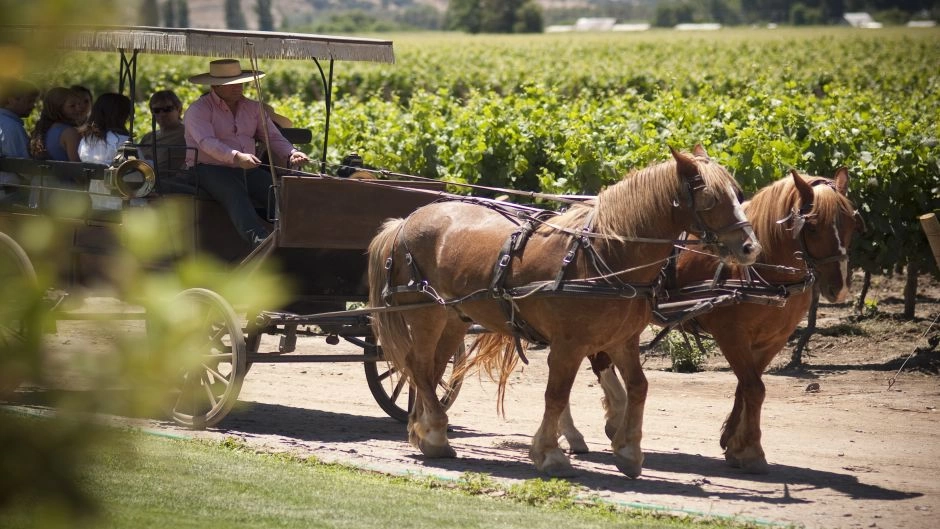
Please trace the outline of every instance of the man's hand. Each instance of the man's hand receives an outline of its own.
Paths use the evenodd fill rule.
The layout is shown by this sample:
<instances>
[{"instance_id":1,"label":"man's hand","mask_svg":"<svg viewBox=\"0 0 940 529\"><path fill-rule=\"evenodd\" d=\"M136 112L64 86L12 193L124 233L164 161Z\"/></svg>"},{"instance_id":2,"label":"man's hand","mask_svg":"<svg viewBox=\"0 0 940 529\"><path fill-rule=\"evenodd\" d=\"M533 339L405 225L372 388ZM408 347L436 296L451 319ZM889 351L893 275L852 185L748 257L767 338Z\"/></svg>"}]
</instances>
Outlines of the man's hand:
<instances>
[{"instance_id":1,"label":"man's hand","mask_svg":"<svg viewBox=\"0 0 940 529\"><path fill-rule=\"evenodd\" d=\"M307 155L301 151L296 150L291 153L289 160L290 167L295 167L299 166L304 163L308 163L310 161Z\"/></svg>"},{"instance_id":2,"label":"man's hand","mask_svg":"<svg viewBox=\"0 0 940 529\"><path fill-rule=\"evenodd\" d=\"M235 156L234 161L237 166L243 169L250 169L258 167L261 163L261 161L257 156L248 153L238 152Z\"/></svg>"}]
</instances>

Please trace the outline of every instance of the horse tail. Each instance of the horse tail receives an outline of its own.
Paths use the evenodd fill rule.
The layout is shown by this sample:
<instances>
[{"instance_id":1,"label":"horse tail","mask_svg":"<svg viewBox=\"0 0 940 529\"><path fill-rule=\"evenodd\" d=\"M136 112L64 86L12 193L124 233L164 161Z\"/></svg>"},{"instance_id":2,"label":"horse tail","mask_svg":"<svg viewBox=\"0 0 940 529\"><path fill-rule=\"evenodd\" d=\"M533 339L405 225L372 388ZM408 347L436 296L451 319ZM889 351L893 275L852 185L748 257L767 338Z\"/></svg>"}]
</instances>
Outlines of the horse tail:
<instances>
[{"instance_id":1,"label":"horse tail","mask_svg":"<svg viewBox=\"0 0 940 529\"><path fill-rule=\"evenodd\" d=\"M369 306L373 308L380 309L387 306L384 294L387 284L387 274L393 273L386 265L387 260L393 258L394 246L405 219L388 219L370 243L368 249ZM410 375L405 368L405 358L412 345L411 335L403 313L378 310L372 316L372 329L380 344L385 359L401 371L406 378L410 379Z\"/></svg>"},{"instance_id":2,"label":"horse tail","mask_svg":"<svg viewBox=\"0 0 940 529\"><path fill-rule=\"evenodd\" d=\"M509 335L493 333L486 333L477 337L471 346L468 355L468 360L460 369L457 375L462 376L469 371L473 370L479 373L485 372L491 380L497 384L497 413L501 416L505 416L505 408L504 403L509 377L518 365L519 357L517 353L515 339Z\"/></svg>"}]
</instances>

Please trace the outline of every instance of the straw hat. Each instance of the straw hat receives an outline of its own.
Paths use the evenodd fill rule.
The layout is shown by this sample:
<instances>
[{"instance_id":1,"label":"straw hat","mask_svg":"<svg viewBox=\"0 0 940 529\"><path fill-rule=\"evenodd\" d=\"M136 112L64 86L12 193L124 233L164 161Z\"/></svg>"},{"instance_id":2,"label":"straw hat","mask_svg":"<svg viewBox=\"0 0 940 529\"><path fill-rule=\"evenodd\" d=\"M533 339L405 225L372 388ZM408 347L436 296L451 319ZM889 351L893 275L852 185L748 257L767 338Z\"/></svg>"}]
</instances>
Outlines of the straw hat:
<instances>
[{"instance_id":1,"label":"straw hat","mask_svg":"<svg viewBox=\"0 0 940 529\"><path fill-rule=\"evenodd\" d=\"M239 60L234 59L221 59L210 62L209 72L194 76L189 78L189 81L198 84L218 86L223 85L240 84L248 82L256 76L260 78L264 76L264 72L249 70L242 70Z\"/></svg>"}]
</instances>

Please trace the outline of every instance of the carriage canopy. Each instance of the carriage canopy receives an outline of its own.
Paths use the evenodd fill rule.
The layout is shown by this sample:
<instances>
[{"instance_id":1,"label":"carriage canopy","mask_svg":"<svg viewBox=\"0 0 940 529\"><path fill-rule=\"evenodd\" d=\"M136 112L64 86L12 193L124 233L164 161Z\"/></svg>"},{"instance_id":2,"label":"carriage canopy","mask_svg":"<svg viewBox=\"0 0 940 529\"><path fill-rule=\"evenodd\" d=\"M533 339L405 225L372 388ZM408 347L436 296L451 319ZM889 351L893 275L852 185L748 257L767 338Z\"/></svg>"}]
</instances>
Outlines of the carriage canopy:
<instances>
[{"instance_id":1,"label":"carriage canopy","mask_svg":"<svg viewBox=\"0 0 940 529\"><path fill-rule=\"evenodd\" d=\"M333 60L394 63L393 41L353 37L255 31L239 31L215 29L170 28L138 26L65 26L50 27L14 25L2 27L7 39L24 41L38 38L37 32L47 33L41 39L47 42L59 42L60 48L81 51L101 51L105 52L134 51L147 53L215 57L231 57L268 59Z\"/></svg>"}]
</instances>

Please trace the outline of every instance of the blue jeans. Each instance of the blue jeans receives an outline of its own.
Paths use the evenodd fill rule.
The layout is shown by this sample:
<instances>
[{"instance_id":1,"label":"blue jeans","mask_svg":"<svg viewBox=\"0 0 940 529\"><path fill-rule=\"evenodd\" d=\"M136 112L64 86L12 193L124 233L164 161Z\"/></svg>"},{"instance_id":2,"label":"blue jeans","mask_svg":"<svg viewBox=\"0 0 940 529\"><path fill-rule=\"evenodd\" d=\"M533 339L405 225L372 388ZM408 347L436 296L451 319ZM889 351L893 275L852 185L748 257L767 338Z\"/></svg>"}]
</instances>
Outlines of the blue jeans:
<instances>
[{"instance_id":1,"label":"blue jeans","mask_svg":"<svg viewBox=\"0 0 940 529\"><path fill-rule=\"evenodd\" d=\"M262 168L244 169L208 164L196 164L193 170L196 176L196 183L199 188L205 191L223 206L240 235L247 241L251 242L254 236L266 236L268 231L263 222L256 212L256 207L266 210L269 189L273 183L270 173Z\"/></svg>"}]
</instances>

